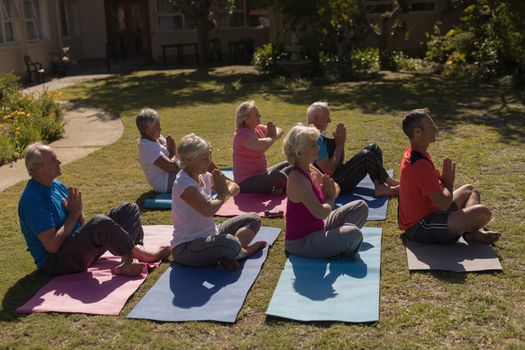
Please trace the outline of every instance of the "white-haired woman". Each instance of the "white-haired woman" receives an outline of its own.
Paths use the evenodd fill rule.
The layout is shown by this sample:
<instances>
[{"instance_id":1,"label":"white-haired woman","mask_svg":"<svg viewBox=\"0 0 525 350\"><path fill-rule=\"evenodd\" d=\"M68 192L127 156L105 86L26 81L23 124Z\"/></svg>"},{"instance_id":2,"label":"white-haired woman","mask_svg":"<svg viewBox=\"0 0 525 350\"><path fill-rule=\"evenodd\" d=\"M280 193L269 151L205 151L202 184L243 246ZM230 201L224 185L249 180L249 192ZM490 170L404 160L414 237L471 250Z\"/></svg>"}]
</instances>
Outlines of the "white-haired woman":
<instances>
[{"instance_id":1,"label":"white-haired woman","mask_svg":"<svg viewBox=\"0 0 525 350\"><path fill-rule=\"evenodd\" d=\"M275 126L272 121L268 121L266 125L261 124L261 117L253 99L240 104L236 110L236 130L233 141L233 169L234 179L239 185L241 192L252 193L263 193L279 195L285 192L287 179L286 168L289 166L287 162L282 162L268 168L265 152L282 136L283 130Z\"/></svg>"},{"instance_id":2,"label":"white-haired woman","mask_svg":"<svg viewBox=\"0 0 525 350\"><path fill-rule=\"evenodd\" d=\"M160 116L156 111L150 108L144 108L136 115L136 125L139 132L140 132L141 138L137 140L139 151L139 161L146 177L153 190L160 193L170 192L173 183L177 174L180 170L177 161L177 157L176 146L173 138L169 134L165 137L161 135Z\"/></svg>"},{"instance_id":3,"label":"white-haired woman","mask_svg":"<svg viewBox=\"0 0 525 350\"><path fill-rule=\"evenodd\" d=\"M335 258L339 257L352 258L357 255L363 238L361 229L368 215L368 207L365 201L360 200L351 202L333 211L335 199L339 192L339 186L327 175L322 173L311 164L318 157L319 147L317 143L320 132L314 127L310 127L298 124L289 131L284 140L284 153L292 167L291 171L288 176L287 195L285 248L289 253L310 258Z\"/></svg>"},{"instance_id":4,"label":"white-haired woman","mask_svg":"<svg viewBox=\"0 0 525 350\"><path fill-rule=\"evenodd\" d=\"M180 166L182 170L178 174L174 182L172 190L172 217L174 228L171 246L175 262L190 266L207 266L220 264L229 270L234 270L239 266L238 260L249 256L265 246L267 242L261 241L249 245L260 227L261 221L257 214L251 213L238 216L230 219L216 226L213 217L228 197L236 195L239 191L238 185L228 179L216 168L211 174L207 171L211 163L211 146L207 141L192 133L183 137L177 145ZM217 194L215 198L211 197L212 189Z\"/></svg>"}]
</instances>

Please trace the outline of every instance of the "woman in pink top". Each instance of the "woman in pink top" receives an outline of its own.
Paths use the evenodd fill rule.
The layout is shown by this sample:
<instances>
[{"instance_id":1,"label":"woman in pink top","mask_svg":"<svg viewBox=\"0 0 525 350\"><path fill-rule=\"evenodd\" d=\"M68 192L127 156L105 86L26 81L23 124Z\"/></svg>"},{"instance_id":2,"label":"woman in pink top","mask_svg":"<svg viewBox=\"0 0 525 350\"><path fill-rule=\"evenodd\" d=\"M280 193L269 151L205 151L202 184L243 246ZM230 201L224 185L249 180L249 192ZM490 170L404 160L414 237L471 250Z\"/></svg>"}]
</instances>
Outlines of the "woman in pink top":
<instances>
[{"instance_id":1,"label":"woman in pink top","mask_svg":"<svg viewBox=\"0 0 525 350\"><path fill-rule=\"evenodd\" d=\"M241 103L236 110L236 130L233 141L233 169L234 179L239 185L241 192L256 193L265 193L279 195L285 192L287 178L286 171L289 166L287 162L282 162L268 168L265 153L283 133L282 129L277 127L269 120L266 126L261 124L260 115L254 101L252 100Z\"/></svg>"},{"instance_id":2,"label":"woman in pink top","mask_svg":"<svg viewBox=\"0 0 525 350\"><path fill-rule=\"evenodd\" d=\"M285 247L289 253L310 258L335 258L339 257L352 258L357 255L363 238L361 229L368 215L368 207L365 201L360 200L351 202L333 211L334 202L340 191L339 187L328 175L320 173L312 164L318 157L319 147L317 143L320 132L314 127L308 127L298 123L286 136L284 142L284 153L289 163L293 166L288 176L287 187L287 197Z\"/></svg>"}]
</instances>

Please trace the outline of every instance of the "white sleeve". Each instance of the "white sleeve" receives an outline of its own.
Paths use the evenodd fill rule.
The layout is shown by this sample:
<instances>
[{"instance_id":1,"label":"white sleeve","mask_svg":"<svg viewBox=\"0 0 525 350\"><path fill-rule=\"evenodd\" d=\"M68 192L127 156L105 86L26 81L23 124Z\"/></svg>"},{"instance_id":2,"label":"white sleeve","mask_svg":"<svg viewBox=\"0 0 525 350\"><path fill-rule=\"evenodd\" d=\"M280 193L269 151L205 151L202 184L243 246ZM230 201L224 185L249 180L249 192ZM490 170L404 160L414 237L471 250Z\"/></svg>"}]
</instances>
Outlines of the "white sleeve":
<instances>
[{"instance_id":1,"label":"white sleeve","mask_svg":"<svg viewBox=\"0 0 525 350\"><path fill-rule=\"evenodd\" d=\"M197 191L199 189L197 184L194 179L191 178L185 171L181 171L177 176L177 177L173 184L172 193L172 200L177 199L179 199L182 194L185 190L185 189L189 187L193 187L197 188Z\"/></svg>"},{"instance_id":2,"label":"white sleeve","mask_svg":"<svg viewBox=\"0 0 525 350\"><path fill-rule=\"evenodd\" d=\"M143 142L139 143L139 156L141 164L153 164L163 153L160 145L155 142L149 141L151 142Z\"/></svg>"}]
</instances>

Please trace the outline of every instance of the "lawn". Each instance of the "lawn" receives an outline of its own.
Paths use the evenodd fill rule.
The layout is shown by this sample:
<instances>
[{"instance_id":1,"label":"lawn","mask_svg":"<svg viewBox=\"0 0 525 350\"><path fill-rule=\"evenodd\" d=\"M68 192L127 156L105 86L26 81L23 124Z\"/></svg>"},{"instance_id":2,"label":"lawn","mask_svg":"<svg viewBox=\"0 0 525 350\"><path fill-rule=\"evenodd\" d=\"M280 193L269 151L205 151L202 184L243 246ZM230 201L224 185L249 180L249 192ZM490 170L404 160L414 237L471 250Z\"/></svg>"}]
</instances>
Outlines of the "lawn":
<instances>
[{"instance_id":1,"label":"lawn","mask_svg":"<svg viewBox=\"0 0 525 350\"><path fill-rule=\"evenodd\" d=\"M463 274L439 272L433 273L412 273L408 272L401 232L397 228L397 199L390 200L387 220L366 224L383 228L381 282L380 322L374 324L302 323L265 317L265 312L285 261L283 237L278 238L234 325L209 322L165 323L126 319L126 315L167 268L167 262L152 273L127 303L120 316L92 316L77 314L44 314L18 315L14 312L50 278L36 271L18 226L17 203L24 184L20 183L0 194L0 273L1 279L0 348L171 348L184 349L207 348L334 348L525 348L525 280L524 276L525 172L525 92L465 81L447 81L435 76L408 74L378 75L369 80L297 89L280 90L252 73L217 71L174 70L170 71L143 71L82 84L64 90L63 98L107 110L120 117L126 129L119 141L73 163L63 166L63 182L81 187L87 217L106 211L123 201L137 201L141 206L144 224L170 224L170 211L153 211L142 208L143 200L152 196L137 160L135 113L145 105L157 109L161 115L163 132L178 138L192 131L212 142L214 160L220 166L231 166L231 137L234 131L234 110L242 100L255 99L264 121L270 119L287 130L297 122L304 122L306 107L315 100L326 100L332 107L332 120L346 122L348 134L347 155L369 142L377 142L383 147L386 168L394 168L397 178L399 161L407 143L400 127L403 112L417 107L429 107L440 129L439 139L430 150L436 160L448 155L458 162L457 184L472 183L480 188L483 200L495 213L489 228L503 231L503 237L494 248L502 262L503 272ZM268 151L269 164L282 159L281 141ZM283 219L264 219L264 225L284 227Z\"/></svg>"}]
</instances>

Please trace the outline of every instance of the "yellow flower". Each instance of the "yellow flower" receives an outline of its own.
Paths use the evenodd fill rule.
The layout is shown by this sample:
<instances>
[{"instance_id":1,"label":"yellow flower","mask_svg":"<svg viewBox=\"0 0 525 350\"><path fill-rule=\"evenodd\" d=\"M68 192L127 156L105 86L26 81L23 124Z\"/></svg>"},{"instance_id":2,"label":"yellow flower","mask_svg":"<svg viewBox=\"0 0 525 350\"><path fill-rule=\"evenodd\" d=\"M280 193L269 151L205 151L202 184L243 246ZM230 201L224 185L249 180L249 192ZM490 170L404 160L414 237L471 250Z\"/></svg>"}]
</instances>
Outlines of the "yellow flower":
<instances>
[{"instance_id":1,"label":"yellow flower","mask_svg":"<svg viewBox=\"0 0 525 350\"><path fill-rule=\"evenodd\" d=\"M31 102L33 101L33 96L31 95L28 96L28 101Z\"/></svg>"},{"instance_id":2,"label":"yellow flower","mask_svg":"<svg viewBox=\"0 0 525 350\"><path fill-rule=\"evenodd\" d=\"M0 124L0 130L4 128L4 125L2 124Z\"/></svg>"}]
</instances>

